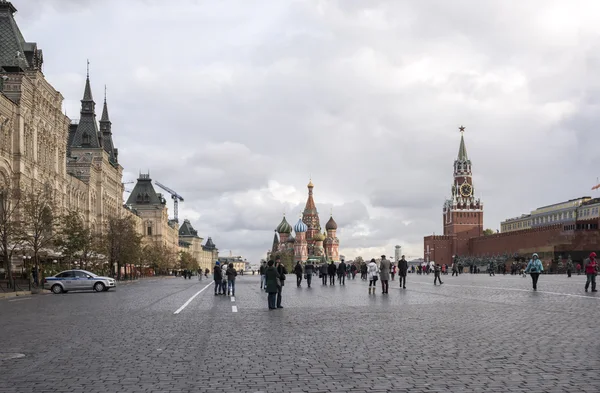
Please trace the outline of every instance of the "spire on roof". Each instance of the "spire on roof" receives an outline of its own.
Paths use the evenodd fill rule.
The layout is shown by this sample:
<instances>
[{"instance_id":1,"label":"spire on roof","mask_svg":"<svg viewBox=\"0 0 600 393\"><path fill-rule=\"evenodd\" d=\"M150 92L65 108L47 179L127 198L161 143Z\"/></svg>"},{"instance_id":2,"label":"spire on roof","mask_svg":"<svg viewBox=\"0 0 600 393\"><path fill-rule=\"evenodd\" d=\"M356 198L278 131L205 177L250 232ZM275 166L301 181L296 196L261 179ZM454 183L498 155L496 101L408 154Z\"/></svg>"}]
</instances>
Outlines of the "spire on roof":
<instances>
[{"instance_id":1,"label":"spire on roof","mask_svg":"<svg viewBox=\"0 0 600 393\"><path fill-rule=\"evenodd\" d=\"M89 101L93 102L92 92L91 91L89 75L86 78L86 84L85 86L84 93L82 101L91 102Z\"/></svg>"},{"instance_id":2,"label":"spire on roof","mask_svg":"<svg viewBox=\"0 0 600 393\"><path fill-rule=\"evenodd\" d=\"M273 242L272 247L272 253L273 253L277 252L279 244L279 240L277 234L277 230L275 230Z\"/></svg>"},{"instance_id":3,"label":"spire on roof","mask_svg":"<svg viewBox=\"0 0 600 393\"><path fill-rule=\"evenodd\" d=\"M467 151L465 146L464 137L465 126L460 126L459 129L461 133L461 138L459 150L458 155L458 160L461 161L468 161Z\"/></svg>"},{"instance_id":4,"label":"spire on roof","mask_svg":"<svg viewBox=\"0 0 600 393\"><path fill-rule=\"evenodd\" d=\"M104 95L104 102L103 109L101 117L100 122L110 122L107 106L107 98L106 93L107 89L105 84Z\"/></svg>"},{"instance_id":5,"label":"spire on roof","mask_svg":"<svg viewBox=\"0 0 600 393\"><path fill-rule=\"evenodd\" d=\"M96 148L102 147L102 144L100 140L102 136L98 129L95 112L95 103L92 97L89 75L86 78L86 80L83 99L81 101L80 119L77 128L76 132L71 143L71 147Z\"/></svg>"},{"instance_id":6,"label":"spire on roof","mask_svg":"<svg viewBox=\"0 0 600 393\"><path fill-rule=\"evenodd\" d=\"M112 138L112 129L111 122L109 118L107 106L106 91L106 86L105 84L104 102L103 109L100 121L100 129L102 140L102 145L104 149L109 155L109 161L114 165L118 163L118 156L117 149L114 148L114 144Z\"/></svg>"}]
</instances>

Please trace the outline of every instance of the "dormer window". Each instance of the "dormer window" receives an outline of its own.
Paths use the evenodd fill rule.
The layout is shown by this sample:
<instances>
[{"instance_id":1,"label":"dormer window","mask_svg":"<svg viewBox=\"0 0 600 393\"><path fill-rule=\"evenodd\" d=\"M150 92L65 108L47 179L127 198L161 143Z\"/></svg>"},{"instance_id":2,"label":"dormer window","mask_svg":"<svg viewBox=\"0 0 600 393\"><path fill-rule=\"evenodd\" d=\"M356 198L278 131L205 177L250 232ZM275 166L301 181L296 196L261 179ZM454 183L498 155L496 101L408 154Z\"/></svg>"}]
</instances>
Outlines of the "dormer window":
<instances>
[{"instance_id":1,"label":"dormer window","mask_svg":"<svg viewBox=\"0 0 600 393\"><path fill-rule=\"evenodd\" d=\"M90 143L90 137L88 133L86 132L84 132L82 136L82 144L87 145L91 144Z\"/></svg>"}]
</instances>

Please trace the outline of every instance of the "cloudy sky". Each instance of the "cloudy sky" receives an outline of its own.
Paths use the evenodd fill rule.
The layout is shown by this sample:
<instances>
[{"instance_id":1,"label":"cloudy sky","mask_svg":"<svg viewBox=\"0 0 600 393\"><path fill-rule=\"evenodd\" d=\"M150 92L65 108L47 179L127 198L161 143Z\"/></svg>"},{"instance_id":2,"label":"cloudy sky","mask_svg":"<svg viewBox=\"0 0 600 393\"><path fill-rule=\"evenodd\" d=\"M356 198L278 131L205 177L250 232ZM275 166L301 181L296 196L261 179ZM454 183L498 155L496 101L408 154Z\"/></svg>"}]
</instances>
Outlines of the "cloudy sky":
<instances>
[{"instance_id":1,"label":"cloudy sky","mask_svg":"<svg viewBox=\"0 0 600 393\"><path fill-rule=\"evenodd\" d=\"M332 211L340 229L341 252L348 257L391 254L398 243L409 257L423 256L423 235L442 232L442 202L450 194L453 162L457 154L460 135L457 127L463 123L468 152L473 163L475 188L485 203L485 227L497 229L500 221L544 205L595 193L590 190L599 175L597 147L600 143L600 1L501 0L373 1L311 1L109 0L14 0L19 25L27 41L36 41L44 51L44 75L64 96L67 115L77 119L84 86L86 59L90 58L92 87L96 103L102 103L103 85L107 84L114 139L127 180L134 180L142 170L186 197L179 214L190 219L203 237L212 236L222 254L242 255L253 261L263 257L273 239L273 230L284 213L295 222L304 205L310 175L315 185L315 197L323 225Z\"/></svg>"}]
</instances>

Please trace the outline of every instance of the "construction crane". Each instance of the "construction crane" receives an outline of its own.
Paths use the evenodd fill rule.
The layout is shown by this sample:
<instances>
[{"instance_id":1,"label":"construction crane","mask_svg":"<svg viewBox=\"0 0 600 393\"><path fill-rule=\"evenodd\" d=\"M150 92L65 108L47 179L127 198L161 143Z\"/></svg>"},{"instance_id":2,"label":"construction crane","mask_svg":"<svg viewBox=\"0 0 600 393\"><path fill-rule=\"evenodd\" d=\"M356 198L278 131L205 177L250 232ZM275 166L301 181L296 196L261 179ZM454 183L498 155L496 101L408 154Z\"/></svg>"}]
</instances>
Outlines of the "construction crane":
<instances>
[{"instance_id":1,"label":"construction crane","mask_svg":"<svg viewBox=\"0 0 600 393\"><path fill-rule=\"evenodd\" d=\"M600 188L600 181L597 177L596 185L592 187L592 190L595 190Z\"/></svg>"},{"instance_id":2,"label":"construction crane","mask_svg":"<svg viewBox=\"0 0 600 393\"><path fill-rule=\"evenodd\" d=\"M184 198L171 189L163 185L157 181L155 181L156 185L158 186L169 193L174 202L174 219L177 223L178 221L178 203L179 201L183 202Z\"/></svg>"}]
</instances>

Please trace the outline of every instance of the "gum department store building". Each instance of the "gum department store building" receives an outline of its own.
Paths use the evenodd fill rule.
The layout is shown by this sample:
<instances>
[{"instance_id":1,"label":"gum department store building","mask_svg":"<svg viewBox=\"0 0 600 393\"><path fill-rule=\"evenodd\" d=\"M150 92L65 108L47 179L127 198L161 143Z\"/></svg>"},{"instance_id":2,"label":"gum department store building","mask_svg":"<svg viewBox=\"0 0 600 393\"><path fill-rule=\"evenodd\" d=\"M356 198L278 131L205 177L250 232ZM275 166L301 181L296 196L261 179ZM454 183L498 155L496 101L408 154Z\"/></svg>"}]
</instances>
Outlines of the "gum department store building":
<instances>
[{"instance_id":1,"label":"gum department store building","mask_svg":"<svg viewBox=\"0 0 600 393\"><path fill-rule=\"evenodd\" d=\"M475 197L471 161L468 157L464 139L464 127L460 127L461 137L457 159L454 162L451 198L445 201L442 214L443 234L424 237L424 258L438 263L451 265L454 256L467 257L518 256L528 259L535 251L545 263L557 263L560 258L564 263L570 255L573 261L582 261L592 251L597 251L600 241L599 220L600 198L582 197L538 208L527 214L501 222L499 234L483 235L483 203ZM514 259L509 259L508 264Z\"/></svg>"},{"instance_id":2,"label":"gum department store building","mask_svg":"<svg viewBox=\"0 0 600 393\"><path fill-rule=\"evenodd\" d=\"M155 191L149 175L141 174L126 204L123 203L124 186L122 182L123 168L120 164L118 151L113 142L112 125L105 96L101 117L98 123L88 74L85 84L79 122L72 121L62 112L63 96L45 78L42 71L43 53L36 43L25 41L14 19L15 7L8 1L0 0L0 186L8 186L22 190L42 190L52 196L57 210L62 213L71 210L77 210L93 233L104 231L109 217L132 217L145 244L158 241L176 252L180 250L189 251L199 262L201 268L210 268L218 257L218 251L210 237L203 246L202 239L186 219L179 229L177 221L169 220L165 198ZM18 264L21 256L13 257L13 264Z\"/></svg>"}]
</instances>

